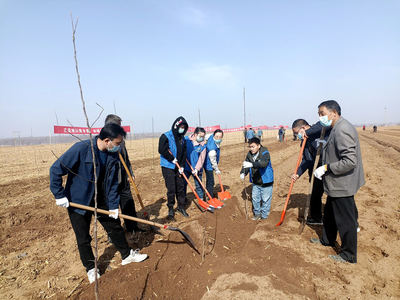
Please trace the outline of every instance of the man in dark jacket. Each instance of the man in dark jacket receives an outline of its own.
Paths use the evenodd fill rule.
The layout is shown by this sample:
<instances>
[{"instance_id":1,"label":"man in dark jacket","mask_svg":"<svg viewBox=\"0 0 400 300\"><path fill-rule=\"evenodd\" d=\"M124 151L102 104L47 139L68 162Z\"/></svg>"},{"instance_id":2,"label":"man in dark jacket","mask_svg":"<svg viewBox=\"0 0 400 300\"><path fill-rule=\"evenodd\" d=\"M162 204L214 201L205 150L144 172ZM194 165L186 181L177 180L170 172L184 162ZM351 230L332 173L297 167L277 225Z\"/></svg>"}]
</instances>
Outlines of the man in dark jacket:
<instances>
[{"instance_id":1,"label":"man in dark jacket","mask_svg":"<svg viewBox=\"0 0 400 300\"><path fill-rule=\"evenodd\" d=\"M313 172L316 178L323 181L325 193L328 195L326 204L324 209L323 232L321 239L313 239L310 241L320 243L326 246L334 246L338 231L342 242L340 255L330 255L335 261L357 263L357 219L358 215L354 197L359 188L365 184L360 145L357 132L354 126L341 116L341 109L338 103L332 99L321 103L318 107L321 125L333 128L323 149L322 158L322 165Z\"/></svg>"},{"instance_id":2,"label":"man in dark jacket","mask_svg":"<svg viewBox=\"0 0 400 300\"><path fill-rule=\"evenodd\" d=\"M186 163L186 143L184 137L188 129L188 124L184 117L178 117L173 123L170 131L166 132L160 136L159 143L160 163L167 190L167 197L168 201L167 205L169 210L168 215L170 219L174 219L174 212L175 196L178 203L177 211L181 213L185 217L189 217L184 207L185 203L185 184L184 179L181 174L184 172L184 167ZM180 167L179 170L175 163L178 163Z\"/></svg>"},{"instance_id":3,"label":"man in dark jacket","mask_svg":"<svg viewBox=\"0 0 400 300\"><path fill-rule=\"evenodd\" d=\"M82 263L86 269L88 277L90 283L94 282L96 277L100 277L99 271L94 269L94 257L91 246L91 237L89 232L92 212L70 207L70 202L81 204L94 207L94 169L90 139L75 144L60 157L50 168L50 189L56 200L56 205L67 208L72 227L75 233ZM93 140L96 165L97 184L98 192L97 199L99 208L109 210L110 216L99 215L98 220L111 237L112 241L122 257L122 265L142 261L147 258L147 254L141 254L137 251L133 251L128 245L118 217L118 209L120 198L118 192L118 159L117 152L126 134L122 127L115 124L107 124ZM63 175L68 175L65 187L63 187Z\"/></svg>"},{"instance_id":4,"label":"man in dark jacket","mask_svg":"<svg viewBox=\"0 0 400 300\"><path fill-rule=\"evenodd\" d=\"M316 157L318 147L320 142L323 143L329 137L330 128L326 130L324 140L319 141L323 126L318 122L311 127L305 119L298 119L293 122L292 127L293 134L300 140L303 140L305 136L307 139L303 154L303 157L298 169L297 174L292 174L292 178L295 182L304 172L308 170L309 180L311 181L313 167ZM314 180L311 198L310 201L310 215L305 222L310 225L322 225L322 198L324 191L322 180ZM321 158L318 163L318 166L321 166Z\"/></svg>"},{"instance_id":5,"label":"man in dark jacket","mask_svg":"<svg viewBox=\"0 0 400 300\"><path fill-rule=\"evenodd\" d=\"M272 196L273 180L274 180L272 167L269 153L267 148L262 146L259 139L254 137L248 141L250 150L247 155L245 161L243 162L240 177L244 181L245 176L250 173L249 179L252 184L253 182L252 193L253 214L254 212L253 220L266 219L268 216L270 211Z\"/></svg>"},{"instance_id":6,"label":"man in dark jacket","mask_svg":"<svg viewBox=\"0 0 400 300\"><path fill-rule=\"evenodd\" d=\"M128 215L133 217L137 217L135 206L130 187L128 175L125 169L119 160L119 188L118 188L120 196L120 206L122 214ZM134 176L128 154L125 144L125 141L123 141L120 146L120 152L131 174L132 178L134 178ZM144 231L138 227L137 222L129 220L124 220L125 228L128 233L133 234L136 232ZM113 123L121 126L122 121L120 117L113 114L108 114L105 120L105 124Z\"/></svg>"}]
</instances>

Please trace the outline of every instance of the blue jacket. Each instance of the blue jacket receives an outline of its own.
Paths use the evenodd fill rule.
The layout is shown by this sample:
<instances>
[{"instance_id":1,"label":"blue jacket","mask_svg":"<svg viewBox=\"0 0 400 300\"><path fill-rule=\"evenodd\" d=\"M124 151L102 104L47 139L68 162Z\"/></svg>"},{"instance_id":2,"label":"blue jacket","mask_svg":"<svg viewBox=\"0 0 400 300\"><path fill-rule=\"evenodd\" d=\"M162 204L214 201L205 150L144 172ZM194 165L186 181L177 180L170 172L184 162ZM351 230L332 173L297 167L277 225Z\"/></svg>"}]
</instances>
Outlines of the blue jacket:
<instances>
[{"instance_id":1,"label":"blue jacket","mask_svg":"<svg viewBox=\"0 0 400 300\"><path fill-rule=\"evenodd\" d=\"M85 140L75 144L53 163L50 169L50 189L56 199L67 197L70 202L86 205L89 206L94 196L94 172L90 140ZM118 172L119 168L118 161L118 153L107 153L106 167L103 184L104 192L104 198L108 209L118 209L120 198L118 191ZM93 139L96 163L97 177L99 177L100 170L99 155L99 150L97 146L97 137ZM70 207L68 208L82 215L87 211ZM65 187L62 184L64 175L68 175Z\"/></svg>"},{"instance_id":2,"label":"blue jacket","mask_svg":"<svg viewBox=\"0 0 400 300\"><path fill-rule=\"evenodd\" d=\"M169 131L164 133L168 140L169 148L173 156L176 157L177 155L177 151L176 144L174 136L172 132L172 130ZM176 166L172 162L168 160L162 155L160 155L160 164L163 168L164 167L171 169L175 169Z\"/></svg>"},{"instance_id":3,"label":"blue jacket","mask_svg":"<svg viewBox=\"0 0 400 300\"><path fill-rule=\"evenodd\" d=\"M215 150L217 154L217 163L219 163L220 155L220 148L218 147L217 146L214 140L214 136L212 135L211 135L208 140L206 145L207 151L205 164L205 168L207 171L211 171L213 170L211 162L209 158L208 153L213 150Z\"/></svg>"},{"instance_id":4,"label":"blue jacket","mask_svg":"<svg viewBox=\"0 0 400 300\"><path fill-rule=\"evenodd\" d=\"M190 137L186 136L185 138L187 153L187 159L190 163L194 169L199 159L200 155L206 147L206 145L203 145L199 144L195 146L194 146L192 141L191 141ZM185 166L185 170L191 172L191 170L190 166L186 163Z\"/></svg>"},{"instance_id":5,"label":"blue jacket","mask_svg":"<svg viewBox=\"0 0 400 300\"><path fill-rule=\"evenodd\" d=\"M253 138L255 136L255 132L253 130L249 130L248 129L246 138L249 139Z\"/></svg>"}]
</instances>

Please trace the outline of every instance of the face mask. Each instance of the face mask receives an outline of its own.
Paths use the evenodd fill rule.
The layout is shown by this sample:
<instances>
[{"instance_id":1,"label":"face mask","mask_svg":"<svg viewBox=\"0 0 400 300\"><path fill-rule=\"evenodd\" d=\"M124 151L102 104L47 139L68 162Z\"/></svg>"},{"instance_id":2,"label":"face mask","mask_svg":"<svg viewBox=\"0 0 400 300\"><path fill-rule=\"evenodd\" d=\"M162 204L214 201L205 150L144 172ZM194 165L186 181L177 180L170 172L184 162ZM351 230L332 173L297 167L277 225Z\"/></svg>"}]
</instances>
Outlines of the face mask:
<instances>
[{"instance_id":1,"label":"face mask","mask_svg":"<svg viewBox=\"0 0 400 300\"><path fill-rule=\"evenodd\" d=\"M222 141L222 139L214 139L214 140L216 144L220 144Z\"/></svg>"},{"instance_id":2,"label":"face mask","mask_svg":"<svg viewBox=\"0 0 400 300\"><path fill-rule=\"evenodd\" d=\"M326 127L330 127L332 123L332 120L329 120L327 115L319 117L320 122L322 126Z\"/></svg>"},{"instance_id":3,"label":"face mask","mask_svg":"<svg viewBox=\"0 0 400 300\"><path fill-rule=\"evenodd\" d=\"M303 137L301 133L298 133L297 136L300 141L301 139L302 141Z\"/></svg>"},{"instance_id":4,"label":"face mask","mask_svg":"<svg viewBox=\"0 0 400 300\"><path fill-rule=\"evenodd\" d=\"M185 129L183 128L179 128L178 130L179 134L180 134L184 133Z\"/></svg>"},{"instance_id":5,"label":"face mask","mask_svg":"<svg viewBox=\"0 0 400 300\"><path fill-rule=\"evenodd\" d=\"M204 137L197 136L196 140L199 144L200 143L204 141Z\"/></svg>"},{"instance_id":6,"label":"face mask","mask_svg":"<svg viewBox=\"0 0 400 300\"><path fill-rule=\"evenodd\" d=\"M108 152L118 152L120 149L120 145L116 146L114 144L113 148L109 149L107 147Z\"/></svg>"}]
</instances>

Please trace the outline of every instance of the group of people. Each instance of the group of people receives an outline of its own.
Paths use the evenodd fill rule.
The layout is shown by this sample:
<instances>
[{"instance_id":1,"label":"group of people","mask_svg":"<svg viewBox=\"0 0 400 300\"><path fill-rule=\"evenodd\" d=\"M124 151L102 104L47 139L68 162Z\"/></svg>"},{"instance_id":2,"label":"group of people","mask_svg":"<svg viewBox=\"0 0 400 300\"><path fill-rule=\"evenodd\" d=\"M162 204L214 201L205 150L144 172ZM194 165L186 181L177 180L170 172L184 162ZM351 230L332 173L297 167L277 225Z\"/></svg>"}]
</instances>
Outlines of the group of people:
<instances>
[{"instance_id":1,"label":"group of people","mask_svg":"<svg viewBox=\"0 0 400 300\"><path fill-rule=\"evenodd\" d=\"M73 206L70 202L94 207L95 198L95 169L97 180L97 207L109 210L109 215L99 215L98 220L107 232L111 241L120 253L122 258L122 265L145 260L148 256L130 248L126 239L125 232L132 234L137 231L141 231L136 222L125 220L125 231L118 218L119 208L126 215L137 216L128 180L129 174L134 178L124 140L126 134L121 125L121 118L115 115L108 115L99 135L90 140L81 141L75 144L56 160L50 169L50 189L56 200L56 205L67 208L71 224L75 234L81 261L87 272L89 283L100 277L99 269L95 269L89 229L93 212ZM365 183L358 135L354 126L341 116L341 108L336 101L330 100L321 103L318 107L320 121L312 126L304 119L295 120L292 126L293 134L303 141L307 137L302 160L297 172L291 176L294 181L307 171L310 177L315 175L310 206L310 215L307 219L308 225L323 225L322 237L310 240L325 246L335 246L338 231L342 242L340 254L330 256L337 261L357 263L357 244L358 214L354 196L360 187ZM186 195L187 184L183 175L187 178L194 175L197 195L206 200L200 181L204 171L206 178L206 191L214 197L214 174L221 176L219 166L221 146L224 134L222 130L218 129L206 139L206 131L201 127L197 127L191 135L186 136L188 124L184 117L178 117L173 123L171 129L160 136L159 143L160 164L167 191L168 218L173 219L175 214L174 206L177 199L177 211L185 217L190 217L186 211L187 202ZM274 174L268 149L261 144L262 132L257 134L251 127L245 135L250 150L242 164L240 177L243 181L248 174L252 187L253 220L259 220L268 218L271 206L272 192L274 181ZM318 147L322 142L322 154L316 170L312 173ZM323 214L321 198L324 192L328 195ZM69 175L64 187L63 183L63 175ZM321 140L321 130L326 127L325 135ZM127 164L127 170L121 166L122 159ZM92 144L95 152L92 156ZM95 168L92 162L95 157Z\"/></svg>"},{"instance_id":2,"label":"group of people","mask_svg":"<svg viewBox=\"0 0 400 300\"><path fill-rule=\"evenodd\" d=\"M257 129L257 133L251 126L249 129L245 128L243 132L244 132L244 135L245 143L248 143L249 140L255 137L257 137L261 142L262 140L263 134L263 130L260 128Z\"/></svg>"},{"instance_id":3,"label":"group of people","mask_svg":"<svg viewBox=\"0 0 400 300\"><path fill-rule=\"evenodd\" d=\"M223 140L223 131L219 129L215 130L211 136L206 140L206 132L204 128L200 127L196 127L192 135L185 136L189 127L184 117L178 117L173 123L170 130L160 136L158 149L160 156L160 163L167 191L168 218L173 219L175 215L174 205L176 199L177 205L177 211L185 217L189 217L186 208L188 202L186 197L187 183L185 177L188 178L192 175L197 178L195 180L196 192L200 198L206 199L198 178L202 181L203 169L206 177L206 189L210 195L214 195L214 173L220 177L221 172L218 166L220 159L220 147Z\"/></svg>"},{"instance_id":4,"label":"group of people","mask_svg":"<svg viewBox=\"0 0 400 300\"><path fill-rule=\"evenodd\" d=\"M353 263L357 263L357 250L358 212L354 197L360 187L365 184L364 174L358 133L353 125L341 116L341 107L335 100L323 101L318 107L319 122L311 126L303 119L294 120L292 127L293 133L301 140L307 137L303 154L303 158L297 173L292 175L292 180L297 180L302 174L308 170L309 176L315 175L310 204L310 215L306 222L311 225L323 225L322 237L316 238L311 238L312 243L335 247L338 232L341 240L341 252L337 255L328 256L336 261ZM317 149L322 142L322 157L317 163L318 168L313 172L313 166L316 159ZM327 199L322 216L321 206L321 199L323 193L327 194ZM324 126L326 130L325 135L321 140L321 131Z\"/></svg>"}]
</instances>

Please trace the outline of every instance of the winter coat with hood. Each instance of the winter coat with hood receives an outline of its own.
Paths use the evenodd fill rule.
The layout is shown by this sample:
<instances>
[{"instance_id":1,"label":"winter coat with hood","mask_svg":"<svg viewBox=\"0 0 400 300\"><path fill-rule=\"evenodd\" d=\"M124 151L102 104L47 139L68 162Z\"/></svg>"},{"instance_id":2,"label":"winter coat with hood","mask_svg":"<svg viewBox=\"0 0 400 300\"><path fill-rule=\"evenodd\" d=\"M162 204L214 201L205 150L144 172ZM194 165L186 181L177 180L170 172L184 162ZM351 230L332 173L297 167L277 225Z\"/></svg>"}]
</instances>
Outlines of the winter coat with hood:
<instances>
[{"instance_id":1,"label":"winter coat with hood","mask_svg":"<svg viewBox=\"0 0 400 300\"><path fill-rule=\"evenodd\" d=\"M159 146L158 150L160 154L160 165L167 168L172 169L176 168L172 162L176 157L181 168L185 166L187 152L186 145L184 137L188 129L188 124L184 118L180 115L173 123L170 131L166 132L160 136L159 142ZM184 125L184 132L180 134L178 131L180 126Z\"/></svg>"}]
</instances>

